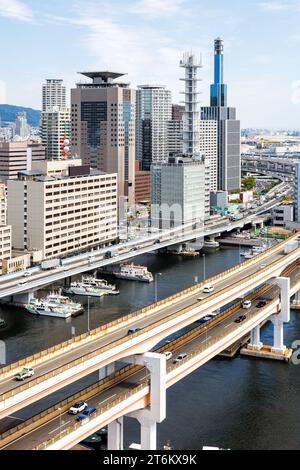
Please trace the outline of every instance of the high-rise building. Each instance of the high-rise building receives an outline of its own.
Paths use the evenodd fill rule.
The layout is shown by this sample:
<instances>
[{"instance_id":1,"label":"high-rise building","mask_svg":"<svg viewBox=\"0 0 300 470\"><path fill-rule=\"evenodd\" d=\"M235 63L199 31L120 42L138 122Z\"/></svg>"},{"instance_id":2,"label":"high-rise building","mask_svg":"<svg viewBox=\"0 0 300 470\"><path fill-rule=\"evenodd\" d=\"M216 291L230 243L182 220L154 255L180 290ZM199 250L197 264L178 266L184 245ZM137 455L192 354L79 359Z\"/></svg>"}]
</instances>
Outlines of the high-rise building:
<instances>
[{"instance_id":1,"label":"high-rise building","mask_svg":"<svg viewBox=\"0 0 300 470\"><path fill-rule=\"evenodd\" d=\"M205 197L206 191L205 187L206 175L206 171L204 157L199 155L195 158L180 156L169 157L168 161L152 165L151 170L151 216L152 226L157 228L164 229L172 228L191 223L203 223L207 216L205 212L206 208L206 202Z\"/></svg>"},{"instance_id":2,"label":"high-rise building","mask_svg":"<svg viewBox=\"0 0 300 470\"><path fill-rule=\"evenodd\" d=\"M296 163L295 168L295 198L294 205L295 211L294 218L295 222L299 224L300 222L300 163Z\"/></svg>"},{"instance_id":3,"label":"high-rise building","mask_svg":"<svg viewBox=\"0 0 300 470\"><path fill-rule=\"evenodd\" d=\"M223 52L224 48L222 40L219 38L215 40L215 47L214 64L215 68L214 75L214 83L211 87L211 94L210 107L203 107L201 113L201 119L206 120L215 120L218 124L218 190L229 191L239 189L241 185L241 137L240 122L236 118L236 109L227 106L227 85L223 84L224 74L224 57Z\"/></svg>"},{"instance_id":4,"label":"high-rise building","mask_svg":"<svg viewBox=\"0 0 300 470\"><path fill-rule=\"evenodd\" d=\"M205 156L205 160L209 162L210 172L210 191L217 191L218 183L217 177L218 175L218 128L217 121L207 120L198 120L199 138L199 152Z\"/></svg>"},{"instance_id":5,"label":"high-rise building","mask_svg":"<svg viewBox=\"0 0 300 470\"><path fill-rule=\"evenodd\" d=\"M45 148L46 154L46 159L51 160L57 160L69 157L70 155L70 148L69 148L71 136L71 115L69 109L62 109L54 108L50 111L43 111L41 115L41 131L42 143Z\"/></svg>"},{"instance_id":6,"label":"high-rise building","mask_svg":"<svg viewBox=\"0 0 300 470\"><path fill-rule=\"evenodd\" d=\"M31 158L32 162L39 162L45 160L45 149L41 144L25 141L23 142L0 142L0 180L5 182L10 179L18 179L18 172L25 171L28 167L28 149L31 150Z\"/></svg>"},{"instance_id":7,"label":"high-rise building","mask_svg":"<svg viewBox=\"0 0 300 470\"><path fill-rule=\"evenodd\" d=\"M168 123L171 119L172 114L171 93L166 87L157 85L143 85L138 87L137 93L136 118L136 160L141 161L142 170L149 171L152 164L162 162L168 158Z\"/></svg>"},{"instance_id":8,"label":"high-rise building","mask_svg":"<svg viewBox=\"0 0 300 470\"><path fill-rule=\"evenodd\" d=\"M175 121L183 121L183 119L185 111L185 106L176 104L173 104L172 107L172 120Z\"/></svg>"},{"instance_id":9,"label":"high-rise building","mask_svg":"<svg viewBox=\"0 0 300 470\"><path fill-rule=\"evenodd\" d=\"M54 176L54 162L47 162L44 171L38 170L20 172L18 180L11 180L7 182L8 202L8 220L13 228L13 248L30 251L35 250L41 252L43 259L50 259L96 246L104 246L117 239L117 175L103 173L85 166L75 166L73 161L67 169L68 161L63 162L56 162L58 172L62 172L62 166L65 162L65 171L58 176ZM47 167L49 163L49 173Z\"/></svg>"},{"instance_id":10,"label":"high-rise building","mask_svg":"<svg viewBox=\"0 0 300 470\"><path fill-rule=\"evenodd\" d=\"M26 112L19 112L21 113L17 113L16 117L15 126L15 136L19 137L21 141L22 140L26 140L30 138L31 130L31 129L27 122L27 117Z\"/></svg>"},{"instance_id":11,"label":"high-rise building","mask_svg":"<svg viewBox=\"0 0 300 470\"><path fill-rule=\"evenodd\" d=\"M101 72L83 72L86 77L93 79L91 83L79 83L76 89L71 90L72 152L83 160L84 164L105 172L118 173L118 195L128 197L129 204L134 204L135 165L135 93L127 83L114 82L116 78L123 77L123 73Z\"/></svg>"},{"instance_id":12,"label":"high-rise building","mask_svg":"<svg viewBox=\"0 0 300 470\"><path fill-rule=\"evenodd\" d=\"M47 79L45 84L43 85L42 94L42 111L51 111L55 108L59 109L66 109L67 105L66 100L66 88L63 84L63 80L59 79Z\"/></svg>"}]
</instances>

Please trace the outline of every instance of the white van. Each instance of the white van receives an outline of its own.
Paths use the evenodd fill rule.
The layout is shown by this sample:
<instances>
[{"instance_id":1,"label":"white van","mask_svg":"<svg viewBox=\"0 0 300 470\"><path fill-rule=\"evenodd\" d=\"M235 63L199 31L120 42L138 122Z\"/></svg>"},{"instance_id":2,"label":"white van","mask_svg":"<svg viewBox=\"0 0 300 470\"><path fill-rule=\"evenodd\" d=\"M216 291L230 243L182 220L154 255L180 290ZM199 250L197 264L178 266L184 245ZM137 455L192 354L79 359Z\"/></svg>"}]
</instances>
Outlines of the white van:
<instances>
[{"instance_id":1,"label":"white van","mask_svg":"<svg viewBox=\"0 0 300 470\"><path fill-rule=\"evenodd\" d=\"M207 294L214 292L214 286L210 284L208 285L206 285L203 290L203 293L209 293Z\"/></svg>"},{"instance_id":2,"label":"white van","mask_svg":"<svg viewBox=\"0 0 300 470\"><path fill-rule=\"evenodd\" d=\"M250 309L252 305L252 302L248 300L244 301L244 302L242 306L243 309Z\"/></svg>"}]
</instances>

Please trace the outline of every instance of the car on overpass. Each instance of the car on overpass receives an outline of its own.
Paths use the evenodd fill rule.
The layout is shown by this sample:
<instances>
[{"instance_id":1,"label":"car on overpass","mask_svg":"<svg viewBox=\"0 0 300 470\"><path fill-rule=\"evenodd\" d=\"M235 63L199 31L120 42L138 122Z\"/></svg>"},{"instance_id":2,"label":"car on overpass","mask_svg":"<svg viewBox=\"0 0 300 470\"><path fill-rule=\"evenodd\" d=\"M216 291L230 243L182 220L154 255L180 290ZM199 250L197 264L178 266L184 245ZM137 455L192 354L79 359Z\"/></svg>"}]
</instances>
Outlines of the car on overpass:
<instances>
[{"instance_id":1,"label":"car on overpass","mask_svg":"<svg viewBox=\"0 0 300 470\"><path fill-rule=\"evenodd\" d=\"M24 367L17 375L16 373L15 379L18 381L23 381L33 376L34 374L34 370L32 368Z\"/></svg>"},{"instance_id":2,"label":"car on overpass","mask_svg":"<svg viewBox=\"0 0 300 470\"><path fill-rule=\"evenodd\" d=\"M84 411L88 408L88 404L87 403L83 401L80 401L76 403L71 407L70 408L68 412L69 414L76 415L83 412Z\"/></svg>"},{"instance_id":3,"label":"car on overpass","mask_svg":"<svg viewBox=\"0 0 300 470\"><path fill-rule=\"evenodd\" d=\"M97 409L93 407L92 407L84 410L76 419L79 422L84 420L89 417L97 411Z\"/></svg>"}]
</instances>

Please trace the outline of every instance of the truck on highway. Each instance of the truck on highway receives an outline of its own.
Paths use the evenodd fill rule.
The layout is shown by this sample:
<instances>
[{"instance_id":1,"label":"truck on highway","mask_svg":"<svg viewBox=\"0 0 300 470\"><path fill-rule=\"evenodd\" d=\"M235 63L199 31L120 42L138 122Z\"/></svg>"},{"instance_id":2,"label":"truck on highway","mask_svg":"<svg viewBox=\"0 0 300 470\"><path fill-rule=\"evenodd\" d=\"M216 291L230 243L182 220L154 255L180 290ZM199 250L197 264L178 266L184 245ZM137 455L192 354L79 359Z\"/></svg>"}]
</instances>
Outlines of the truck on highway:
<instances>
[{"instance_id":1,"label":"truck on highway","mask_svg":"<svg viewBox=\"0 0 300 470\"><path fill-rule=\"evenodd\" d=\"M50 259L52 260L47 260L42 262L41 267L43 271L45 271L57 268L61 265L61 260L59 259Z\"/></svg>"}]
</instances>

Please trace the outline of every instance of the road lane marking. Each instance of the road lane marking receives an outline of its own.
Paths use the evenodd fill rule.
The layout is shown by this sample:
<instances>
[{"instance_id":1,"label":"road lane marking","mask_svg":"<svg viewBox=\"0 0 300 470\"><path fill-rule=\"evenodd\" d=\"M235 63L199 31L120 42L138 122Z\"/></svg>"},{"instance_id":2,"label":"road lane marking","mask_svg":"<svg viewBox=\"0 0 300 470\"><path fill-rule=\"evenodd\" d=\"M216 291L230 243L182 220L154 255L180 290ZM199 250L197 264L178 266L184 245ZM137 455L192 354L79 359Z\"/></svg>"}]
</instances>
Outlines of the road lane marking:
<instances>
[{"instance_id":1,"label":"road lane marking","mask_svg":"<svg viewBox=\"0 0 300 470\"><path fill-rule=\"evenodd\" d=\"M62 422L61 426L60 426L57 428L49 432L49 436L50 435L59 430L63 427L71 423L71 421L67 421L69 422Z\"/></svg>"},{"instance_id":2,"label":"road lane marking","mask_svg":"<svg viewBox=\"0 0 300 470\"><path fill-rule=\"evenodd\" d=\"M115 394L110 397L99 403L97 404L100 405L113 398L118 395L116 394Z\"/></svg>"},{"instance_id":3,"label":"road lane marking","mask_svg":"<svg viewBox=\"0 0 300 470\"><path fill-rule=\"evenodd\" d=\"M26 421L26 420L12 416L8 416L8 418L21 421L23 422Z\"/></svg>"}]
</instances>

